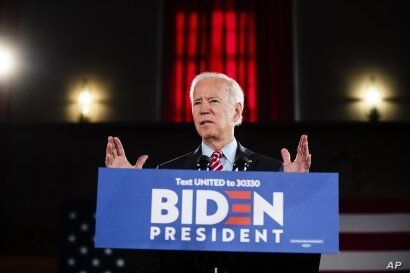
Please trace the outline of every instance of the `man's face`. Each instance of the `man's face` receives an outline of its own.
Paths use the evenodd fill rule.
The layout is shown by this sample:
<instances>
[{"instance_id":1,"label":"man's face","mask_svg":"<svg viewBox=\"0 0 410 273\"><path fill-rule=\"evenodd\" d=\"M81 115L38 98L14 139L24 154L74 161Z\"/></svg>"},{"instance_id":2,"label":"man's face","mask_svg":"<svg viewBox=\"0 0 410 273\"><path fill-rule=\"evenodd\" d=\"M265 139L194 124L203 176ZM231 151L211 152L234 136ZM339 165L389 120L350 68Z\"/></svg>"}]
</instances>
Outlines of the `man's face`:
<instances>
[{"instance_id":1,"label":"man's face","mask_svg":"<svg viewBox=\"0 0 410 273\"><path fill-rule=\"evenodd\" d=\"M239 120L242 109L240 104L234 105L230 103L229 98L228 84L222 79L208 78L207 79L203 79L198 82L193 92L193 102L192 110L193 118L197 132L205 140L229 141L233 138L234 128L234 123Z\"/></svg>"}]
</instances>

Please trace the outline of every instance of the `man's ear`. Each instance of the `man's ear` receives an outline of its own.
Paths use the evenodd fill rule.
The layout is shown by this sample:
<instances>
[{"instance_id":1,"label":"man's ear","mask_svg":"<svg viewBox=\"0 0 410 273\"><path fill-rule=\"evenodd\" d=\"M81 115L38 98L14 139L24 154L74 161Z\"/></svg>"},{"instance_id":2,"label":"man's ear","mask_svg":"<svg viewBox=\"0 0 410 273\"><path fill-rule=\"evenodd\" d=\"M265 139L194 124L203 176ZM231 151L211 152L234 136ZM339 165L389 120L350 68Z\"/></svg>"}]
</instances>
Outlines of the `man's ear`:
<instances>
[{"instance_id":1,"label":"man's ear","mask_svg":"<svg viewBox=\"0 0 410 273\"><path fill-rule=\"evenodd\" d=\"M235 122L239 121L242 115L243 109L243 108L242 104L238 103L235 104L235 109L234 122Z\"/></svg>"}]
</instances>

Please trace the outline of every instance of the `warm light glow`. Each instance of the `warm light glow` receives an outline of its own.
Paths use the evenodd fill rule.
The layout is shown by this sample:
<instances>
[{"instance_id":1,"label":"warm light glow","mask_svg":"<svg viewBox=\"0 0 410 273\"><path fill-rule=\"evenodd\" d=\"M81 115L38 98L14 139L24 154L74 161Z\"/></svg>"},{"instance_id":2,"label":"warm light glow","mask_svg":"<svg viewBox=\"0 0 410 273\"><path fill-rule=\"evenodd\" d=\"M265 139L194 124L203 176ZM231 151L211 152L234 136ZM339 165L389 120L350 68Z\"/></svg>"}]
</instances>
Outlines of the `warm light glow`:
<instances>
[{"instance_id":1,"label":"warm light glow","mask_svg":"<svg viewBox=\"0 0 410 273\"><path fill-rule=\"evenodd\" d=\"M111 121L113 115L112 112L112 107L110 107L111 95L108 91L112 85L112 81L108 78L103 78L89 72L88 72L86 76L81 76L73 77L67 86L67 103L65 109L64 109L67 121L76 122L96 122Z\"/></svg>"},{"instance_id":2,"label":"warm light glow","mask_svg":"<svg viewBox=\"0 0 410 273\"><path fill-rule=\"evenodd\" d=\"M354 68L351 72L346 74L346 78L349 82L349 86L346 92L346 102L343 106L343 118L347 121L367 121L378 116L378 121L386 122L387 121L398 121L406 118L407 109L397 99L404 95L405 91L400 86L396 76L382 68L376 67L365 67L363 68Z\"/></svg>"},{"instance_id":3,"label":"warm light glow","mask_svg":"<svg viewBox=\"0 0 410 273\"><path fill-rule=\"evenodd\" d=\"M375 77L371 77L367 89L365 93L364 99L368 105L375 107L379 105L380 104L382 100L379 88L378 87L374 78Z\"/></svg>"},{"instance_id":4,"label":"warm light glow","mask_svg":"<svg viewBox=\"0 0 410 273\"><path fill-rule=\"evenodd\" d=\"M90 91L86 89L80 92L79 99L78 99L80 106L80 111L81 117L86 119L89 118L90 112L91 111L92 97Z\"/></svg>"},{"instance_id":5,"label":"warm light glow","mask_svg":"<svg viewBox=\"0 0 410 273\"><path fill-rule=\"evenodd\" d=\"M15 54L11 48L5 45L0 43L0 79L6 78L12 75L15 70L16 62Z\"/></svg>"}]
</instances>

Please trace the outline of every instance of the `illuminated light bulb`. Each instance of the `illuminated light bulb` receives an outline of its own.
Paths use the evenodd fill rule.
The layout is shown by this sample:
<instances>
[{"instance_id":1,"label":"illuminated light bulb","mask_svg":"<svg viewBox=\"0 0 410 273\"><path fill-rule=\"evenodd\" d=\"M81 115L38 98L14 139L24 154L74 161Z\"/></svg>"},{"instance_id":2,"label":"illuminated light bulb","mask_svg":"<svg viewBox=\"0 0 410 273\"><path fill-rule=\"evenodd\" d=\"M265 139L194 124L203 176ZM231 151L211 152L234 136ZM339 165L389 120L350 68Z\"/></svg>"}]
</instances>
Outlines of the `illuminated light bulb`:
<instances>
[{"instance_id":1,"label":"illuminated light bulb","mask_svg":"<svg viewBox=\"0 0 410 273\"><path fill-rule=\"evenodd\" d=\"M88 114L90 110L90 105L92 100L90 92L87 90L85 90L81 92L79 98L80 105L82 106L82 111L80 111L84 114Z\"/></svg>"},{"instance_id":2,"label":"illuminated light bulb","mask_svg":"<svg viewBox=\"0 0 410 273\"><path fill-rule=\"evenodd\" d=\"M89 118L91 111L91 105L93 101L91 94L91 93L85 86L82 91L80 93L78 100L80 107L80 120L84 121L89 119Z\"/></svg>"},{"instance_id":3,"label":"illuminated light bulb","mask_svg":"<svg viewBox=\"0 0 410 273\"><path fill-rule=\"evenodd\" d=\"M15 55L12 50L4 45L0 45L0 78L5 78L9 76L14 72L16 63L15 56Z\"/></svg>"},{"instance_id":4,"label":"illuminated light bulb","mask_svg":"<svg viewBox=\"0 0 410 273\"><path fill-rule=\"evenodd\" d=\"M375 79L374 77L371 77L365 94L364 99L368 105L369 103L369 105L374 107L378 105L379 105L382 100L381 96L380 91L376 84Z\"/></svg>"}]
</instances>

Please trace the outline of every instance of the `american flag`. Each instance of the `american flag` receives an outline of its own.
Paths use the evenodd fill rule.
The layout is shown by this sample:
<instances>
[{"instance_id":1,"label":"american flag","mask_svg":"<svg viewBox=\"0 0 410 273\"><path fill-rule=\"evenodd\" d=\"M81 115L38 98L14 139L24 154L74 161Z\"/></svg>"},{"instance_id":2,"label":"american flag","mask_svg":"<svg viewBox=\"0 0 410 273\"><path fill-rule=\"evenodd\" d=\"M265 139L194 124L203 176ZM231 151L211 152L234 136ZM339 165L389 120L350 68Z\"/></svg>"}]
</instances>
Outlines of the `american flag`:
<instances>
[{"instance_id":1,"label":"american flag","mask_svg":"<svg viewBox=\"0 0 410 273\"><path fill-rule=\"evenodd\" d=\"M406 198L388 198L384 199L376 198L370 199L342 199L340 205L340 253L336 255L322 255L320 267L320 272L384 272L389 271L410 272L410 199Z\"/></svg>"},{"instance_id":2,"label":"american flag","mask_svg":"<svg viewBox=\"0 0 410 273\"><path fill-rule=\"evenodd\" d=\"M62 209L60 224L60 240L59 249L60 247L59 263L60 273L127 273L127 264L125 259L120 251L107 248L105 249L98 249L94 247L95 219L95 200L93 201L73 201L65 202Z\"/></svg>"}]
</instances>

